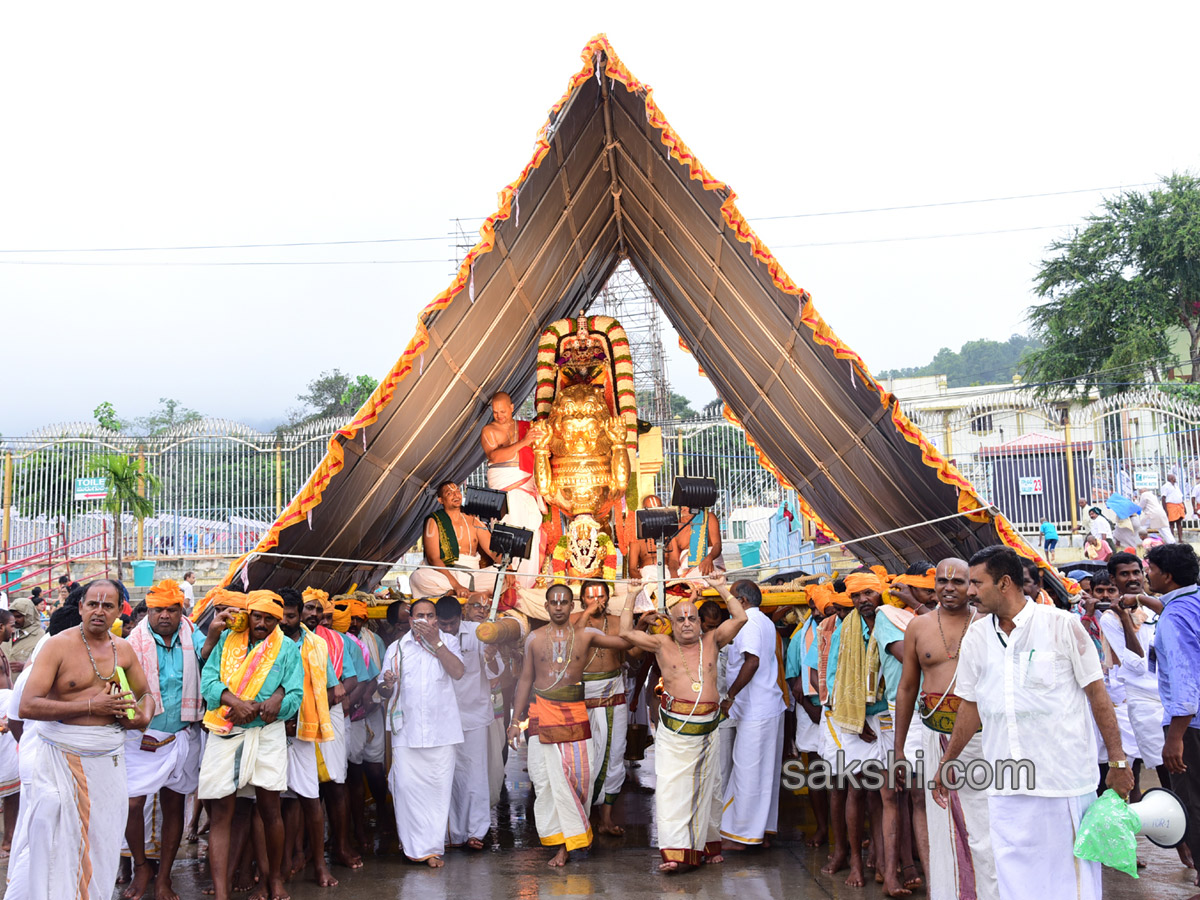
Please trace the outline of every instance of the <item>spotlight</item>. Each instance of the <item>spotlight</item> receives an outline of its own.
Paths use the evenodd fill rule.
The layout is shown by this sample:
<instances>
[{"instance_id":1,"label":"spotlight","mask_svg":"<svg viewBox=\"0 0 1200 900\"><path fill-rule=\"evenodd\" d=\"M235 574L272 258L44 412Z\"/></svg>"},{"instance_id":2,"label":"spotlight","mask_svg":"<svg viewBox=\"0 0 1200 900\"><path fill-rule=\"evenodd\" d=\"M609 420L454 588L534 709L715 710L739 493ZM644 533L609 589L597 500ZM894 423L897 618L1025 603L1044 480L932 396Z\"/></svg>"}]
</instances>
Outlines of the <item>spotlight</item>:
<instances>
[{"instance_id":1,"label":"spotlight","mask_svg":"<svg viewBox=\"0 0 1200 900\"><path fill-rule=\"evenodd\" d=\"M707 477L687 477L681 476L674 479L671 501L672 506L686 507L693 510L702 509L715 505L717 498L717 489L715 479Z\"/></svg>"},{"instance_id":2,"label":"spotlight","mask_svg":"<svg viewBox=\"0 0 1200 900\"><path fill-rule=\"evenodd\" d=\"M485 521L503 518L508 513L507 500L507 495L504 491L476 486L466 486L463 492L462 512L467 515L473 515Z\"/></svg>"},{"instance_id":3,"label":"spotlight","mask_svg":"<svg viewBox=\"0 0 1200 900\"><path fill-rule=\"evenodd\" d=\"M532 531L526 529L500 524L496 524L491 531L490 551L493 555L507 559L527 559L531 558L532 544L534 535Z\"/></svg>"},{"instance_id":4,"label":"spotlight","mask_svg":"<svg viewBox=\"0 0 1200 900\"><path fill-rule=\"evenodd\" d=\"M640 509L636 511L636 537L640 540L668 540L673 537L679 526L679 510L675 507L658 507L647 509Z\"/></svg>"}]
</instances>

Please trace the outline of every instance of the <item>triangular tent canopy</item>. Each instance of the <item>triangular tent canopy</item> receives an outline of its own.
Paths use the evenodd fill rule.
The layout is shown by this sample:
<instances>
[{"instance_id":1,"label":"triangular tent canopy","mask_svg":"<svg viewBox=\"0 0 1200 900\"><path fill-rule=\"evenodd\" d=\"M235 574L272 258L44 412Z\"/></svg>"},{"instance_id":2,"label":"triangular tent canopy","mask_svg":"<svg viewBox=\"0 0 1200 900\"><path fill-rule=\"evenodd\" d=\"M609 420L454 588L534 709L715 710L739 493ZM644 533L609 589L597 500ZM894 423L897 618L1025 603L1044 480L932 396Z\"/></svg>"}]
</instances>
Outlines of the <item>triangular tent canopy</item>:
<instances>
[{"instance_id":1,"label":"triangular tent canopy","mask_svg":"<svg viewBox=\"0 0 1200 900\"><path fill-rule=\"evenodd\" d=\"M534 155L501 198L452 284L421 312L416 333L395 365L351 422L331 437L328 454L251 555L234 566L253 587L311 586L332 591L373 587L420 535L425 515L436 506L432 488L445 479L462 480L484 460L479 439L493 393L503 389L519 400L533 388L538 335L553 321L586 310L621 259L628 258L716 389L732 420L742 425L769 469L797 490L828 532L848 539L880 535L851 545L863 562L894 567L918 560L960 556L1001 540L1028 557L1037 556L1001 516L959 514L986 507L968 483L901 411L897 400L876 382L859 356L839 340L740 214L731 188L711 175L668 124L648 87L631 74L602 35L583 48L583 63L539 134Z\"/></svg>"}]
</instances>

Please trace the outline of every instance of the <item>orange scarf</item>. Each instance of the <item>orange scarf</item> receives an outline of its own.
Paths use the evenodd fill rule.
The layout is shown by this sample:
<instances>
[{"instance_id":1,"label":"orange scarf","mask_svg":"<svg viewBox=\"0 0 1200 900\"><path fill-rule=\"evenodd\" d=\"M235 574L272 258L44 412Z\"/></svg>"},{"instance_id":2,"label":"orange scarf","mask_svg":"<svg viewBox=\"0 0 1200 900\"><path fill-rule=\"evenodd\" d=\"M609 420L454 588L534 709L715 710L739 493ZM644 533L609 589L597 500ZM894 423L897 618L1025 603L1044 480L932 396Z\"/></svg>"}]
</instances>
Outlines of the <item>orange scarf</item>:
<instances>
[{"instance_id":1,"label":"orange scarf","mask_svg":"<svg viewBox=\"0 0 1200 900\"><path fill-rule=\"evenodd\" d=\"M283 638L282 629L276 628L260 643L253 653L249 652L249 630L229 633L225 640L220 663L221 681L240 699L253 701L261 689L279 654ZM234 725L228 720L229 706L223 705L215 710L210 710L205 714L203 722L206 729L214 734L230 734Z\"/></svg>"},{"instance_id":2,"label":"orange scarf","mask_svg":"<svg viewBox=\"0 0 1200 900\"><path fill-rule=\"evenodd\" d=\"M299 647L304 670L305 682L297 723L297 739L310 742L327 742L333 740L335 736L329 713L327 686L328 651L325 642L302 625L302 636Z\"/></svg>"}]
</instances>

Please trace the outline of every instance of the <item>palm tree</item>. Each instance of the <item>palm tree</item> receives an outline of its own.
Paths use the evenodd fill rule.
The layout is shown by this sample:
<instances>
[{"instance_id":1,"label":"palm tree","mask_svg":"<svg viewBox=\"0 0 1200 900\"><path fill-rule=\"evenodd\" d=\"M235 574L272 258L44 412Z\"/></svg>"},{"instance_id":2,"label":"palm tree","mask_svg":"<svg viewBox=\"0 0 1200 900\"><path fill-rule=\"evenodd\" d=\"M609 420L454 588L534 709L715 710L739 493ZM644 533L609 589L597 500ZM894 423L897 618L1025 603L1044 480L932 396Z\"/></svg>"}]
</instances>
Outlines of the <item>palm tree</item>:
<instances>
[{"instance_id":1,"label":"palm tree","mask_svg":"<svg viewBox=\"0 0 1200 900\"><path fill-rule=\"evenodd\" d=\"M154 514L154 507L149 496L161 489L161 480L149 473L140 472L138 462L126 454L112 453L95 457L89 468L89 473L101 475L106 479L107 494L101 505L104 510L113 515L113 533L116 550L116 572L118 580L122 580L123 550L122 531L122 516L124 511L130 511L139 522ZM144 486L144 495L139 489L139 479Z\"/></svg>"}]
</instances>

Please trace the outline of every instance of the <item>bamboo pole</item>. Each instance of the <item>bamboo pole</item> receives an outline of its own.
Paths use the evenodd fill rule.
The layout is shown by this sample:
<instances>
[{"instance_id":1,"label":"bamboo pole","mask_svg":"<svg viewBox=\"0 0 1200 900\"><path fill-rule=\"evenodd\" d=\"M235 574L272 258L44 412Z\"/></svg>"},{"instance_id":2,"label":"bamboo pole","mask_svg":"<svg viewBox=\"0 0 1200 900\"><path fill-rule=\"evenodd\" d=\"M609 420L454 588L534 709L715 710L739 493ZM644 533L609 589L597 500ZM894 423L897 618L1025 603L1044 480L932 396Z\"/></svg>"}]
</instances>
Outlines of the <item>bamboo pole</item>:
<instances>
[{"instance_id":1,"label":"bamboo pole","mask_svg":"<svg viewBox=\"0 0 1200 900\"><path fill-rule=\"evenodd\" d=\"M3 561L6 566L9 562L9 548L11 528L11 517L13 482L13 455L11 450L5 452L3 484L3 512L2 533L0 533L0 546L2 546Z\"/></svg>"},{"instance_id":2,"label":"bamboo pole","mask_svg":"<svg viewBox=\"0 0 1200 900\"><path fill-rule=\"evenodd\" d=\"M139 448L138 463L138 495L144 498L146 495L145 480L144 478L146 467L145 451L144 446ZM144 558L144 519L138 515L137 522L137 558L140 560Z\"/></svg>"}]
</instances>

